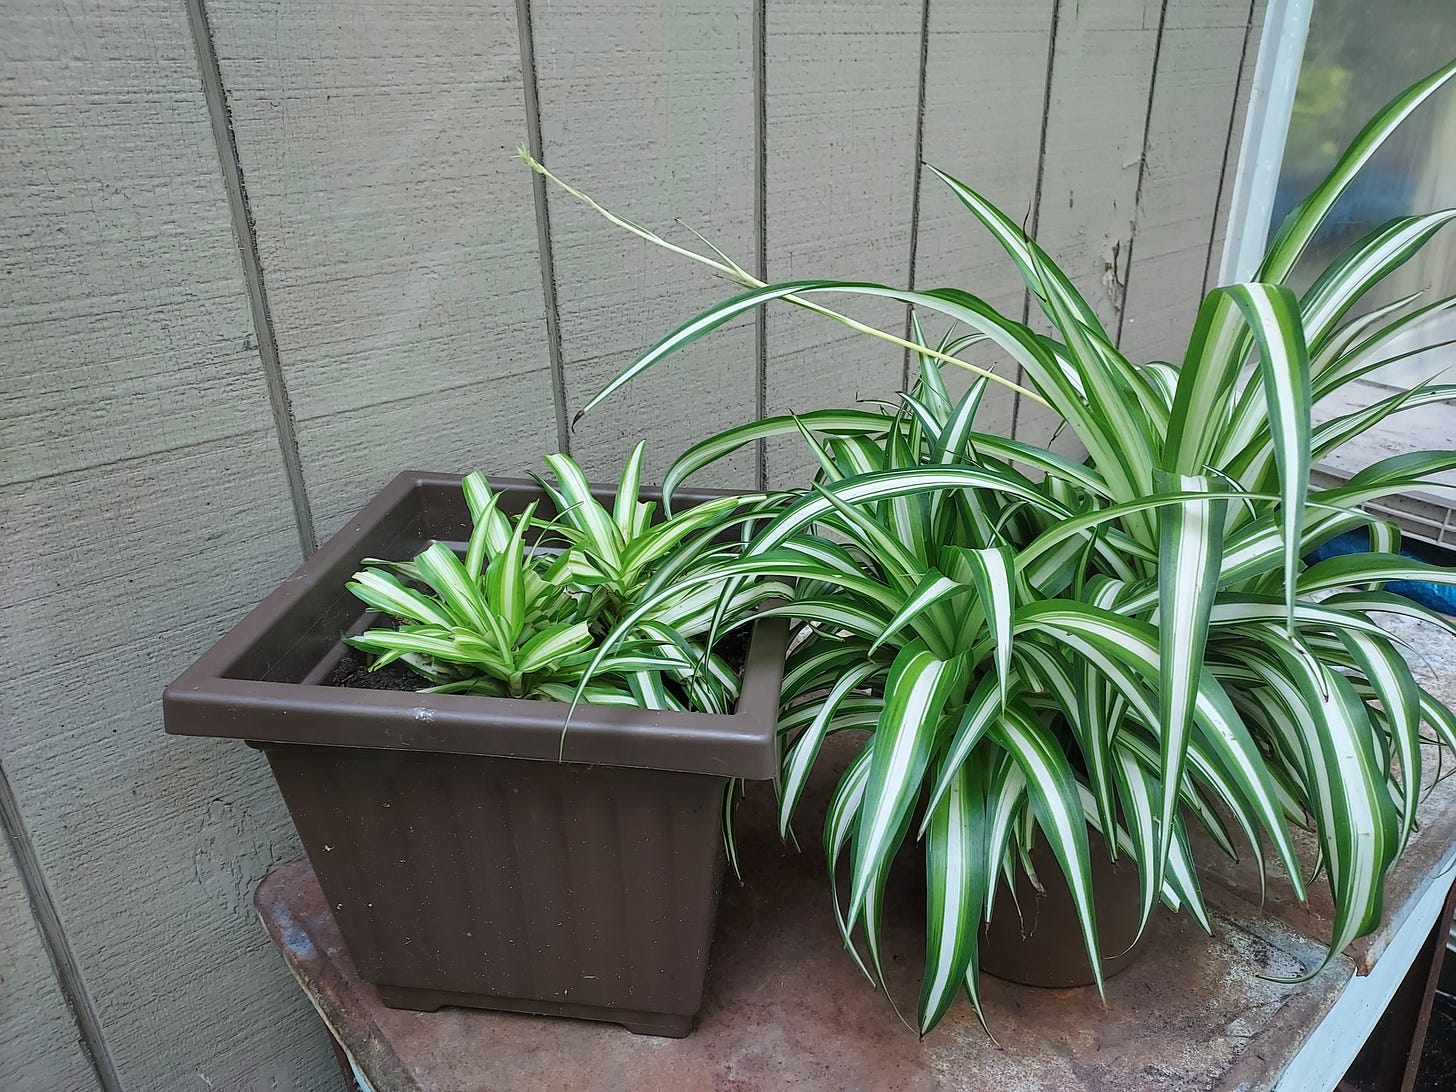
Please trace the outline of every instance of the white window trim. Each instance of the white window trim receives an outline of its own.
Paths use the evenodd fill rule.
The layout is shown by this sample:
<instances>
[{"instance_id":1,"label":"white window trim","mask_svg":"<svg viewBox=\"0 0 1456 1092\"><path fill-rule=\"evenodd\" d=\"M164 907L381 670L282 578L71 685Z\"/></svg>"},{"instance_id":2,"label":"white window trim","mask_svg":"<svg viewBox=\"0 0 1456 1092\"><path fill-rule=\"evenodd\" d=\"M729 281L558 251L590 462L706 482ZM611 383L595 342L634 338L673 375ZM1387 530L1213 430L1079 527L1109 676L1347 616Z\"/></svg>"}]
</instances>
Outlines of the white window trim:
<instances>
[{"instance_id":1,"label":"white window trim","mask_svg":"<svg viewBox=\"0 0 1456 1092\"><path fill-rule=\"evenodd\" d=\"M1268 0L1233 184L1224 245L1217 282L1224 286L1253 278L1266 251L1272 214L1314 0ZM1375 509L1384 517L1394 519L1409 536L1456 549L1456 502L1445 489L1386 496ZM1316 468L1336 481L1348 481L1348 474L1323 465Z\"/></svg>"},{"instance_id":2,"label":"white window trim","mask_svg":"<svg viewBox=\"0 0 1456 1092\"><path fill-rule=\"evenodd\" d=\"M1231 196L1228 225L1219 273L1220 286L1248 280L1254 275L1265 253L1273 208L1311 16L1313 0L1268 0Z\"/></svg>"}]
</instances>

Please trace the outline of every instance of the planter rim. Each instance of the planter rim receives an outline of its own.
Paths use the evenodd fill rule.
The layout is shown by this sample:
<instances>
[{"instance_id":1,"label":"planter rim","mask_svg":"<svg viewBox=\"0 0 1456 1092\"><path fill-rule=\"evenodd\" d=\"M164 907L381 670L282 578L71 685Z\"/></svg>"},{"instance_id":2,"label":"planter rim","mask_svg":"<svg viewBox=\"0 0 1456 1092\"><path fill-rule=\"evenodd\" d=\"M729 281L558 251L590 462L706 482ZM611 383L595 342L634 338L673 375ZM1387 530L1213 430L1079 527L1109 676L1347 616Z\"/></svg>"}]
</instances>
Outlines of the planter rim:
<instances>
[{"instance_id":1,"label":"planter rim","mask_svg":"<svg viewBox=\"0 0 1456 1092\"><path fill-rule=\"evenodd\" d=\"M234 676L235 665L287 619L310 591L337 578L340 569L357 565L367 535L417 501L421 490L459 490L461 476L407 470L402 473L167 688L162 699L167 733L274 743L423 751L648 768L754 779L771 779L778 770L777 715L787 638L786 619L764 619L754 623L742 673L740 697L734 713L726 715L579 704L562 739L567 705L559 702L330 687L307 682L274 682ZM492 488L540 494L540 486L526 479L490 478ZM729 490L682 490L678 495L690 501L732 494ZM592 487L595 494L611 496L611 487ZM659 491L643 488L643 496L656 499Z\"/></svg>"}]
</instances>

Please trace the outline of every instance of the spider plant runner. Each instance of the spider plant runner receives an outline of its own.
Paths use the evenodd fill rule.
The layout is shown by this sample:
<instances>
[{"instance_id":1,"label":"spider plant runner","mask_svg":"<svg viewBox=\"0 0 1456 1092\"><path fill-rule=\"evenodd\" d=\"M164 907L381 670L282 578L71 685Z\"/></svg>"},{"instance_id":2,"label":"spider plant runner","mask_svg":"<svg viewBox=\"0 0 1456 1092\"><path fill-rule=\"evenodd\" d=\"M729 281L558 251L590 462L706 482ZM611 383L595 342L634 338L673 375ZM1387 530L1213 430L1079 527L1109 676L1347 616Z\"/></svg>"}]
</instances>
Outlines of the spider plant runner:
<instances>
[{"instance_id":1,"label":"spider plant runner","mask_svg":"<svg viewBox=\"0 0 1456 1092\"><path fill-rule=\"evenodd\" d=\"M1361 315L1353 308L1454 217L1456 209L1396 219L1352 245L1299 296L1285 282L1331 207L1391 131L1456 73L1451 64L1403 92L1362 130L1326 179L1284 222L1252 281L1211 290L1202 303L1181 363L1129 361L1066 275L1009 217L957 178L930 168L1005 250L1052 330L1042 334L960 288L909 290L863 281L807 280L764 285L729 260L670 247L740 281L748 290L675 329L607 385L582 411L692 342L748 310L781 300L864 329L824 301L872 296L907 303L921 371L913 389L891 406L816 410L743 424L693 446L666 475L664 503L691 474L747 444L799 434L820 466L813 484L791 496L737 557L642 600L593 658L602 669L639 620L698 581L795 580L793 600L770 610L796 620L783 691L780 823L785 833L826 736L854 731L861 742L833 797L823 833L827 861L848 864L848 898L833 905L851 954L879 980L881 900L892 859L915 843L924 857L928 890L926 960L917 1026L931 1030L963 988L980 1014L978 936L993 907L998 875L1014 878L1043 838L1066 880L1099 989L1101 964L1091 882L1089 829L1112 855L1136 865L1141 924L1159 901L1208 927L1188 830L1200 826L1230 855L1242 841L1264 874L1266 843L1300 899L1306 876L1324 870L1335 902L1331 954L1379 924L1384 876L1416 824L1424 745L1456 746L1456 717L1418 685L1393 639L1372 620L1381 611L1419 617L1453 632L1453 621L1381 589L1386 580L1456 581L1456 572L1402 557L1399 530L1360 505L1423 485L1456 464L1451 450L1384 458L1336 488L1311 489L1310 466L1392 413L1456 396L1456 386L1427 383L1315 426L1311 407L1391 359L1386 347L1456 296L1418 305L1415 296ZM956 359L970 340L993 343L1087 450L1082 461L976 429L976 412L988 382L1009 382ZM1304 566L1303 555L1337 535L1366 528L1371 550ZM952 399L939 370L950 363L978 372L964 396ZM1290 826L1316 833L1318 859L1299 859ZM946 338L931 342L920 322L950 320ZM600 210L640 236L662 243L653 233Z\"/></svg>"}]
</instances>

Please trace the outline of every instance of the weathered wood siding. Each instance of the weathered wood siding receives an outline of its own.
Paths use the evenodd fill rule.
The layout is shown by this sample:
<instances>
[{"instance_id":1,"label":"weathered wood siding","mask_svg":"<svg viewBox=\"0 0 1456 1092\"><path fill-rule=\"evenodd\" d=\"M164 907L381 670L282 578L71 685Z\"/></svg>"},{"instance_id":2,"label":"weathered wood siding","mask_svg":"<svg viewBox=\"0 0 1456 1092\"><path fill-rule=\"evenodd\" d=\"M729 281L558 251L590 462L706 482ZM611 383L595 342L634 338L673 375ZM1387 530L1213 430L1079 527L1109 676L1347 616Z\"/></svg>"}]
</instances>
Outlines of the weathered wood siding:
<instances>
[{"instance_id":1,"label":"weathered wood siding","mask_svg":"<svg viewBox=\"0 0 1456 1092\"><path fill-rule=\"evenodd\" d=\"M765 26L765 204L768 281L822 277L905 284L909 274L918 110L922 7L904 0L827 0L821 3L768 3ZM767 312L766 409L771 415L887 397L903 386L904 352L812 314L782 305ZM804 481L815 465L801 440L793 436L768 444L768 484L779 488ZM884 329L903 334L904 306L836 296L824 300Z\"/></svg>"},{"instance_id":2,"label":"weathered wood siding","mask_svg":"<svg viewBox=\"0 0 1456 1092\"><path fill-rule=\"evenodd\" d=\"M402 466L522 473L557 442L549 357L543 350L543 306L530 175L510 156L527 129L516 13L512 0L436 0L426 4L211 0L208 10L264 276L273 335L297 435L297 453L319 536L325 538Z\"/></svg>"},{"instance_id":3,"label":"weathered wood siding","mask_svg":"<svg viewBox=\"0 0 1456 1092\"><path fill-rule=\"evenodd\" d=\"M1120 346L1133 360L1154 359L1177 350L1191 328L1204 287L1206 269L1212 253L1221 192L1230 188L1234 163L1226 164L1231 150L1236 157L1239 131L1230 127L1231 116L1212 115L1201 107L1205 102L1235 102L1253 15L1252 0L1207 0L1203 3L1170 4L1164 22L1145 140L1144 159L1124 287L1124 304L1119 314Z\"/></svg>"},{"instance_id":4,"label":"weathered wood siding","mask_svg":"<svg viewBox=\"0 0 1456 1092\"><path fill-rule=\"evenodd\" d=\"M1218 286L1221 260L1226 242L1234 181L1240 153L1240 145L1246 121L1253 76L1268 0L1251 0L1243 50L1221 173L1206 262L1203 291Z\"/></svg>"},{"instance_id":5,"label":"weathered wood siding","mask_svg":"<svg viewBox=\"0 0 1456 1092\"><path fill-rule=\"evenodd\" d=\"M1138 181L1145 144L1145 121L1154 86L1155 64L1165 7L1156 0L1102 0L1094 4L1059 2L1048 76L1045 148L1033 233L1053 260L1063 268L1114 337L1121 313L1128 257L1136 215ZM1017 408L1016 436L1037 444L1047 443L1060 419L1023 397ZM1064 433L1058 449L1073 446L1075 439ZM1182 0L1190 7L1199 0Z\"/></svg>"},{"instance_id":6,"label":"weathered wood siding","mask_svg":"<svg viewBox=\"0 0 1456 1092\"><path fill-rule=\"evenodd\" d=\"M1244 65L1245 52L1258 36L1250 0L1109 0L1096 4L1057 3L1056 31L1049 67L1044 160L1034 233L1053 259L1064 268L1125 352L1135 359L1178 359L1201 297L1225 165L1239 135L1230 136L1238 92L1251 76L1252 59ZM1034 443L1047 443L1057 422L1045 409L1021 398L1017 411L1016 436ZM1077 449L1075 438L1065 433L1055 444L1064 453Z\"/></svg>"},{"instance_id":7,"label":"weathered wood siding","mask_svg":"<svg viewBox=\"0 0 1456 1092\"><path fill-rule=\"evenodd\" d=\"M687 247L703 248L683 224L689 225L748 269L756 263L753 4L747 0L700 4L645 0L603 6L590 0L536 0L531 5L542 152L551 170L584 186L605 206ZM547 192L567 422L599 388L659 336L733 290L715 274L634 238L554 187ZM634 444L648 438L648 472L658 477L675 455L697 439L757 416L759 374L755 320L749 315L710 335L582 419L568 437L569 450L594 474L614 476ZM702 473L699 484L756 486L758 473L756 451L746 450Z\"/></svg>"},{"instance_id":8,"label":"weathered wood siding","mask_svg":"<svg viewBox=\"0 0 1456 1092\"><path fill-rule=\"evenodd\" d=\"M902 351L784 306L728 325L570 429L571 416L619 365L732 286L632 239L534 179L511 155L520 144L622 213L691 246L695 227L755 275L866 277L895 284L959 284L1018 316L1029 302L1008 260L917 158L937 164L1026 219L1135 355L1174 356L1222 244L1224 206L1263 5L1247 1L825 0L816 3L536 0L335 1L141 0L100 10L77 0L2 0L7 63L0 79L0 422L0 521L10 536L0 562L0 665L12 684L0 699L0 761L22 819L15 823L75 969L54 979L8 862L0 862L0 922L10 963L0 964L0 1084L25 1090L96 1086L81 1028L108 1087L324 1088L334 1078L324 1036L250 914L250 891L269 865L300 852L261 758L243 749L161 735L161 687L401 466L524 472L563 442L601 476L646 436L656 473L680 447L722 425L770 412L893 395L908 375ZM704 480L790 485L809 469L799 444L738 454ZM1044 438L1036 407L993 391L982 426ZM857 316L903 334L904 308L838 301Z\"/></svg>"},{"instance_id":9,"label":"weathered wood siding","mask_svg":"<svg viewBox=\"0 0 1456 1092\"><path fill-rule=\"evenodd\" d=\"M57 1092L89 1092L97 1087L96 1076L80 1044L77 1026L69 1013L38 932L13 856L4 839L0 839L0 936L5 940L0 946L0 1075L11 1087L53 1090Z\"/></svg>"},{"instance_id":10,"label":"weathered wood siding","mask_svg":"<svg viewBox=\"0 0 1456 1092\"><path fill-rule=\"evenodd\" d=\"M272 862L298 856L296 839L260 755L162 735L158 700L165 683L301 559L290 501L185 11L170 0L146 0L115 11L77 3L7 6L5 79L0 85L0 253L3 257L4 463L0 478L0 678L0 757L94 1007L111 1065L126 1089L322 1087L331 1063L316 1022L263 937L251 909L251 887Z\"/></svg>"},{"instance_id":11,"label":"weathered wood siding","mask_svg":"<svg viewBox=\"0 0 1456 1092\"><path fill-rule=\"evenodd\" d=\"M922 140L924 161L955 178L1030 225L1041 175L1040 142L1054 4L1006 0L1002 3L929 5ZM1021 318L1026 298L1023 282L1001 247L933 172L921 173L914 275L916 287L962 286L1014 318ZM980 430L1011 434L1016 400L1007 388L989 383L976 418ZM962 356L1007 378L1017 379L1015 364L1009 366L999 352L988 346L972 348ZM963 389L974 377L944 369L951 389ZM942 323L924 331L936 340L945 331Z\"/></svg>"}]
</instances>

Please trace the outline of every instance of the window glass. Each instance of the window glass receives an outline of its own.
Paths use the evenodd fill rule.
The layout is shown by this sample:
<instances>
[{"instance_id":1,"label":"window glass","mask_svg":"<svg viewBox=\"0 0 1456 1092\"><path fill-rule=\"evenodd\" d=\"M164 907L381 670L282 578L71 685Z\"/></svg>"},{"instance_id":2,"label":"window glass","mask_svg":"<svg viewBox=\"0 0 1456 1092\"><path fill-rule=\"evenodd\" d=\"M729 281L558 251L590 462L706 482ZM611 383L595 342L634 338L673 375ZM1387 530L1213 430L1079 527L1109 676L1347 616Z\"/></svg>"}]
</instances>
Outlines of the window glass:
<instances>
[{"instance_id":1,"label":"window glass","mask_svg":"<svg viewBox=\"0 0 1456 1092\"><path fill-rule=\"evenodd\" d=\"M1456 56L1456 0L1315 0L1274 208L1270 233L1324 175L1363 124L1397 92ZM1449 86L1418 109L1373 158L1337 204L1296 272L1296 287L1304 288L1344 247L1393 217L1456 206L1456 95ZM1456 228L1453 224L1428 244L1422 253L1361 304L1367 309L1423 288L1422 302L1456 293ZM1448 346L1381 370L1374 378L1385 384L1410 385L1456 363L1456 346ZM1456 339L1456 316L1447 316L1417 335L1422 343ZM1439 446L1456 444L1456 436L1447 435ZM1455 374L1443 378L1456 383Z\"/></svg>"}]
</instances>

